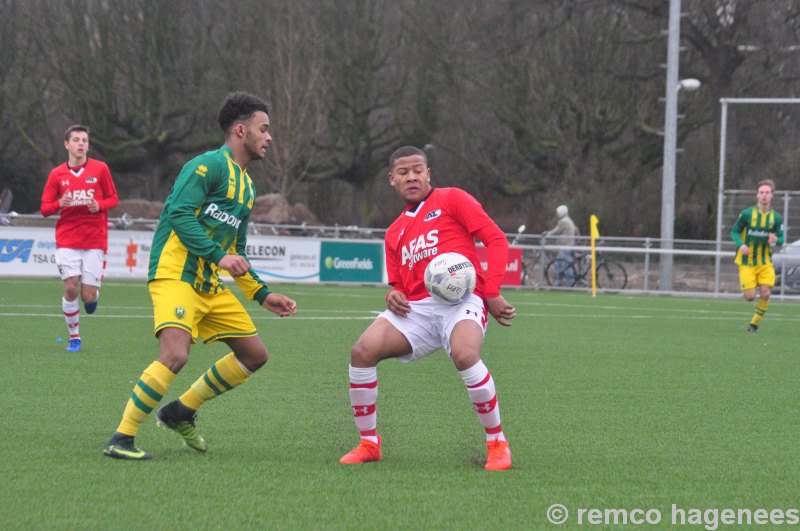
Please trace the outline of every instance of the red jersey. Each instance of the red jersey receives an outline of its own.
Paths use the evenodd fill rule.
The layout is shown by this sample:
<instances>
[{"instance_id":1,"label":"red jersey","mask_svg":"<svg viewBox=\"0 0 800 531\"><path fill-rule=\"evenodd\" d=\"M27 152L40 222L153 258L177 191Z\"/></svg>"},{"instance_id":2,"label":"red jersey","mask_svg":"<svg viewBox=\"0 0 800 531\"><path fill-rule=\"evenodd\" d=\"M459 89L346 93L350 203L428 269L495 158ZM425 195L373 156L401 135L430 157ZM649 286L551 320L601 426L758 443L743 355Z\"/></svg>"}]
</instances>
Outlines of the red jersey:
<instances>
[{"instance_id":1,"label":"red jersey","mask_svg":"<svg viewBox=\"0 0 800 531\"><path fill-rule=\"evenodd\" d=\"M437 255L447 252L457 252L468 258L473 264L477 273L475 294L483 298L499 297L501 284L505 274L508 250L508 243L504 234L474 197L459 188L435 188L419 205L409 205L405 210L390 226L385 237L386 260L389 284L406 295L412 301L430 297L424 285L424 274L427 264ZM484 273L478 260L475 239L482 242L488 249L488 271Z\"/></svg>"},{"instance_id":2,"label":"red jersey","mask_svg":"<svg viewBox=\"0 0 800 531\"><path fill-rule=\"evenodd\" d=\"M109 168L105 163L88 157L84 165L71 169L66 162L53 169L50 173L42 195L41 214L46 217L60 212L59 201L62 196L72 197L73 204L62 209L56 225L56 246L60 248L83 249L98 249L107 250L108 242L108 218L107 211L117 206L119 201ZM99 212L91 213L87 206L92 199L96 200L100 208Z\"/></svg>"}]
</instances>

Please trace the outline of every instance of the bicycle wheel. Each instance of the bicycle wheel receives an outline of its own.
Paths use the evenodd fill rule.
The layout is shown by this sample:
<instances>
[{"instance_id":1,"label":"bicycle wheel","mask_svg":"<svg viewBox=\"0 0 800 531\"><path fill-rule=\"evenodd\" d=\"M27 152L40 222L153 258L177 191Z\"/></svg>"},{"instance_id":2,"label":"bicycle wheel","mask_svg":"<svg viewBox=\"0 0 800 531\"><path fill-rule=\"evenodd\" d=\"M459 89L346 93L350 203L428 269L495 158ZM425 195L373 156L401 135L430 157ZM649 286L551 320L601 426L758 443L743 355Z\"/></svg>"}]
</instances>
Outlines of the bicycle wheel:
<instances>
[{"instance_id":1,"label":"bicycle wheel","mask_svg":"<svg viewBox=\"0 0 800 531\"><path fill-rule=\"evenodd\" d=\"M627 284L627 274L624 268L620 263L614 262L601 262L597 267L596 271L598 287L602 289L617 290L621 290L625 288Z\"/></svg>"},{"instance_id":2,"label":"bicycle wheel","mask_svg":"<svg viewBox=\"0 0 800 531\"><path fill-rule=\"evenodd\" d=\"M545 278L548 285L556 287L574 287L577 277L575 269L571 263L563 259L557 259L550 262L545 269Z\"/></svg>"}]
</instances>

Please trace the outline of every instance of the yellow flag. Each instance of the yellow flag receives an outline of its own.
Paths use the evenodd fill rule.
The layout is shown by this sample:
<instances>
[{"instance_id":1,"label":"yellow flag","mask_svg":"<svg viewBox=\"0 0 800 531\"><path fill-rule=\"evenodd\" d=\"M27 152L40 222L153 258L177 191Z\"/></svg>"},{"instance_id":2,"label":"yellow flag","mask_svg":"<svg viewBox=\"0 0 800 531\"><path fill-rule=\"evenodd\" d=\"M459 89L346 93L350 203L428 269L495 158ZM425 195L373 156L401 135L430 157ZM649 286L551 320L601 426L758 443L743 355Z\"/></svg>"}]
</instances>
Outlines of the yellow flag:
<instances>
[{"instance_id":1,"label":"yellow flag","mask_svg":"<svg viewBox=\"0 0 800 531\"><path fill-rule=\"evenodd\" d=\"M598 223L599 221L597 215L590 215L590 234L591 238L590 242L591 246L591 265L592 297L596 296L597 287L596 270L596 248L595 250L596 241L599 237Z\"/></svg>"}]
</instances>

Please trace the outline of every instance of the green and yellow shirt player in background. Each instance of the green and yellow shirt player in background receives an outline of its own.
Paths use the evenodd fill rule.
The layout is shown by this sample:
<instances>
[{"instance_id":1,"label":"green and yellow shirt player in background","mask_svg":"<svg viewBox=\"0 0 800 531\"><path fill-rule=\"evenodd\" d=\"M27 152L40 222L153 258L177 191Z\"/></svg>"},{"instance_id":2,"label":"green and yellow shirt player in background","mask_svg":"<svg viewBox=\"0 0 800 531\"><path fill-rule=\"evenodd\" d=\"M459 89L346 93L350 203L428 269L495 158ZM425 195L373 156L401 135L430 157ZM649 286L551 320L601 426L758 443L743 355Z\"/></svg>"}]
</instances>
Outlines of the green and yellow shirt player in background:
<instances>
[{"instance_id":1,"label":"green and yellow shirt player in background","mask_svg":"<svg viewBox=\"0 0 800 531\"><path fill-rule=\"evenodd\" d=\"M233 350L210 367L179 397L157 411L157 421L160 426L174 430L188 447L200 452L207 451L207 444L195 428L196 411L205 402L243 383L267 361L268 354L249 315L237 298L221 283L220 274L229 273L247 297L282 317L296 314L296 302L283 295L271 292L251 267L245 255L248 219L256 194L246 168L250 162L264 158L272 138L269 131L268 106L261 100L242 91L227 95L217 117L225 136L225 145L188 162L181 171L165 203L153 241L147 285L154 305L155 333L159 341L160 356L144 370L134 388L118 428L104 447L103 454L109 457L133 460L151 459L151 455L138 449L133 442L141 424L166 395L169 385L188 360L190 345L199 338L206 343L222 340Z\"/></svg>"},{"instance_id":2,"label":"green and yellow shirt player in background","mask_svg":"<svg viewBox=\"0 0 800 531\"><path fill-rule=\"evenodd\" d=\"M771 247L783 245L784 239L782 217L771 208L771 201L774 195L775 185L771 179L759 181L757 191L757 204L742 211L733 226L731 236L737 247L735 263L739 265L740 283L744 298L748 301L754 301L758 286L760 298L756 305L755 313L748 328L749 332L757 332L762 318L768 307L771 291L775 284L775 273L771 258L773 251Z\"/></svg>"}]
</instances>

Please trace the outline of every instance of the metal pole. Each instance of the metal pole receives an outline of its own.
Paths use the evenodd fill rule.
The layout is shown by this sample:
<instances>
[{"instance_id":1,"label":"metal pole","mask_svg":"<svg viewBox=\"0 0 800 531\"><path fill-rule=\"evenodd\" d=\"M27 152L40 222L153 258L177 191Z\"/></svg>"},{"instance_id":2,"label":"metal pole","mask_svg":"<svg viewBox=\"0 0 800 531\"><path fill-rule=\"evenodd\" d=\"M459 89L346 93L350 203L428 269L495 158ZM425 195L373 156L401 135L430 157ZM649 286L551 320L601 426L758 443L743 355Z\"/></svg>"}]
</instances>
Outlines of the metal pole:
<instances>
[{"instance_id":1,"label":"metal pole","mask_svg":"<svg viewBox=\"0 0 800 531\"><path fill-rule=\"evenodd\" d=\"M678 63L679 51L680 23L680 13L681 7L680 0L670 0L670 11L669 15L665 118L662 190L661 237L661 248L669 251L673 249L674 230L675 186L677 130ZM664 252L660 258L660 267L659 290L664 291L672 291L673 257L672 252Z\"/></svg>"},{"instance_id":2,"label":"metal pole","mask_svg":"<svg viewBox=\"0 0 800 531\"><path fill-rule=\"evenodd\" d=\"M649 288L650 261L650 254L649 250L651 247L651 242L649 237L645 239L644 247L649 251L646 251L644 261L644 281L643 288L646 293Z\"/></svg>"},{"instance_id":3,"label":"metal pole","mask_svg":"<svg viewBox=\"0 0 800 531\"><path fill-rule=\"evenodd\" d=\"M720 257L722 238L723 208L725 180L725 169L727 129L728 101L724 98L720 99L721 105L720 146L719 176L718 191L718 199L716 248L717 254L715 260L715 295L719 295L721 280L721 255Z\"/></svg>"}]
</instances>

